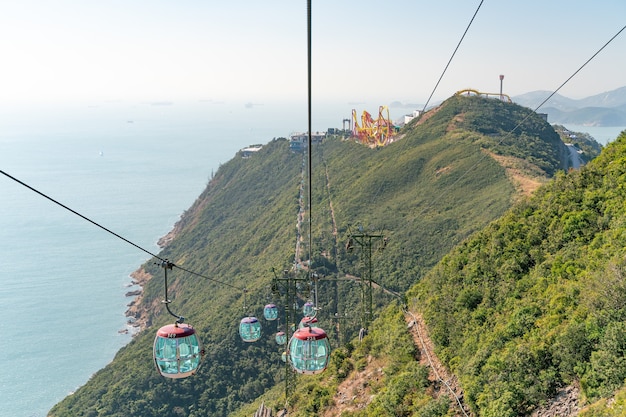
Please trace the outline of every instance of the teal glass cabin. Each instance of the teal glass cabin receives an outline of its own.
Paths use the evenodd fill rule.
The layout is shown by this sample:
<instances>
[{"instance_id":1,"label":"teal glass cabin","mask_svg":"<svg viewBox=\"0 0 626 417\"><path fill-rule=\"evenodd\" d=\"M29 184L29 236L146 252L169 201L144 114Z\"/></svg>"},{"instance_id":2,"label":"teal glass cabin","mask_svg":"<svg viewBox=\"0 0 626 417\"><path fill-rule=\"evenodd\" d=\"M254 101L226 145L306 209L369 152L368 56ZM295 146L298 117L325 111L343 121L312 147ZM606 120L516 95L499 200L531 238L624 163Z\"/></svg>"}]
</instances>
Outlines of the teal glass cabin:
<instances>
[{"instance_id":1,"label":"teal glass cabin","mask_svg":"<svg viewBox=\"0 0 626 417\"><path fill-rule=\"evenodd\" d=\"M303 305L303 314L308 317L312 317L315 316L315 307L313 303L309 301Z\"/></svg>"},{"instance_id":2,"label":"teal glass cabin","mask_svg":"<svg viewBox=\"0 0 626 417\"><path fill-rule=\"evenodd\" d=\"M239 328L239 332L240 336L244 342L254 342L260 339L261 335L261 324L256 317L246 317L241 320Z\"/></svg>"},{"instance_id":3,"label":"teal glass cabin","mask_svg":"<svg viewBox=\"0 0 626 417\"><path fill-rule=\"evenodd\" d=\"M330 345L325 331L317 327L305 327L296 331L290 340L288 354L290 363L292 367L297 373L313 375L323 372L327 367L330 355Z\"/></svg>"},{"instance_id":4,"label":"teal glass cabin","mask_svg":"<svg viewBox=\"0 0 626 417\"><path fill-rule=\"evenodd\" d=\"M271 321L276 320L278 317L279 311L278 307L275 304L272 303L268 304L264 307L264 316L266 320Z\"/></svg>"},{"instance_id":5,"label":"teal glass cabin","mask_svg":"<svg viewBox=\"0 0 626 417\"><path fill-rule=\"evenodd\" d=\"M187 377L195 374L199 366L203 351L202 350L201 342L192 326L180 323L182 324L173 324L164 326L159 329L154 340L153 352L155 364L159 373L164 377L177 379Z\"/></svg>"},{"instance_id":6,"label":"teal glass cabin","mask_svg":"<svg viewBox=\"0 0 626 417\"><path fill-rule=\"evenodd\" d=\"M277 332L275 336L275 340L278 345L282 345L286 344L287 340L287 337L285 333L286 332L280 331L278 332Z\"/></svg>"}]
</instances>

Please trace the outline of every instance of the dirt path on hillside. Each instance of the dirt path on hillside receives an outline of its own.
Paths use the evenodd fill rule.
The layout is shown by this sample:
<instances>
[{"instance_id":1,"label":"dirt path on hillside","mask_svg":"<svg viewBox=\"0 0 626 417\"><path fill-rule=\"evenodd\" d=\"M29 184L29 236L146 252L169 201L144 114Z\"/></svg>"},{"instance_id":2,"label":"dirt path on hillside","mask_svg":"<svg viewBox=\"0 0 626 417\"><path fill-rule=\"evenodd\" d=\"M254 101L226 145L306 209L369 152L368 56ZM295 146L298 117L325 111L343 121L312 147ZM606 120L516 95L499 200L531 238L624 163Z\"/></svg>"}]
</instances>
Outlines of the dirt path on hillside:
<instances>
[{"instance_id":1,"label":"dirt path on hillside","mask_svg":"<svg viewBox=\"0 0 626 417\"><path fill-rule=\"evenodd\" d=\"M335 247L337 247L338 241L337 242L338 230L337 225L335 217L335 213L332 202L331 194L330 179L327 165L325 160L322 158L323 163L325 171L326 182L326 186L329 202L329 208L331 217L332 227L332 234L334 238Z\"/></svg>"},{"instance_id":2,"label":"dirt path on hillside","mask_svg":"<svg viewBox=\"0 0 626 417\"><path fill-rule=\"evenodd\" d=\"M412 312L405 312L408 331L412 334L414 342L420 353L420 363L429 368L429 379L431 383L430 393L435 399L443 395L448 396L455 411L454 417L468 417L473 416L463 403L463 392L456 377L448 372L435 355L433 343L429 338L427 328L419 315ZM339 385L333 399L333 405L325 410L323 417L340 417L342 413L364 409L371 401L373 397L371 386L371 381L377 381L384 377L384 368L381 360L368 357L367 364L364 369L355 371Z\"/></svg>"},{"instance_id":3,"label":"dirt path on hillside","mask_svg":"<svg viewBox=\"0 0 626 417\"><path fill-rule=\"evenodd\" d=\"M431 382L432 394L435 398L445 395L449 396L459 410L454 416L467 417L471 415L464 408L462 401L463 393L456 377L451 377L435 355L432 342L428 337L428 333L425 324L419 315L407 311L405 315L409 330L413 336L414 342L420 353L420 363L430 369L429 378ZM340 384L333 399L334 404L325 411L323 417L329 417L340 416L343 412L354 411L364 408L371 402L372 396L370 381L374 381L384 377L383 367L379 360L368 357L367 367L360 371L355 371L345 380ZM323 161L325 169L326 185L328 195L335 249L337 248L337 225L331 195L330 179L327 164ZM381 288L393 296L402 299L401 295L381 287L377 283L371 282L374 287ZM346 274L346 278L361 279Z\"/></svg>"},{"instance_id":4,"label":"dirt path on hillside","mask_svg":"<svg viewBox=\"0 0 626 417\"><path fill-rule=\"evenodd\" d=\"M468 407L463 403L464 394L456 376L448 372L447 368L443 365L435 354L433 342L429 337L427 328L422 318L419 314L409 311L405 311L405 318L409 330L413 338L414 343L420 352L420 364L429 368L429 380L431 383L432 393L433 397L438 398L443 395L448 396L451 401L451 407L455 407L455 417L465 417L472 416Z\"/></svg>"}]
</instances>

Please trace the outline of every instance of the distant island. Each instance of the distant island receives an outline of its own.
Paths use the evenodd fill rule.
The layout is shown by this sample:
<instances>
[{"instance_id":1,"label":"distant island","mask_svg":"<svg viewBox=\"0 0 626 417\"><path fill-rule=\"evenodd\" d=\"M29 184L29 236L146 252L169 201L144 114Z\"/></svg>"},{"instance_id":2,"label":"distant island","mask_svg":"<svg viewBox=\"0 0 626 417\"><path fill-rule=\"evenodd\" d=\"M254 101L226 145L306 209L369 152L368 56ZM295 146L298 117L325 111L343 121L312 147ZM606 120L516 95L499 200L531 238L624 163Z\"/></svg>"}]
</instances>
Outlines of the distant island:
<instances>
[{"instance_id":1,"label":"distant island","mask_svg":"<svg viewBox=\"0 0 626 417\"><path fill-rule=\"evenodd\" d=\"M538 110L542 113L546 113L550 123L567 124L584 126L613 127L626 126L626 86L617 89L581 99L572 99L556 94ZM542 103L552 92L546 91L535 91L516 96L512 98L515 103L534 109Z\"/></svg>"}]
</instances>

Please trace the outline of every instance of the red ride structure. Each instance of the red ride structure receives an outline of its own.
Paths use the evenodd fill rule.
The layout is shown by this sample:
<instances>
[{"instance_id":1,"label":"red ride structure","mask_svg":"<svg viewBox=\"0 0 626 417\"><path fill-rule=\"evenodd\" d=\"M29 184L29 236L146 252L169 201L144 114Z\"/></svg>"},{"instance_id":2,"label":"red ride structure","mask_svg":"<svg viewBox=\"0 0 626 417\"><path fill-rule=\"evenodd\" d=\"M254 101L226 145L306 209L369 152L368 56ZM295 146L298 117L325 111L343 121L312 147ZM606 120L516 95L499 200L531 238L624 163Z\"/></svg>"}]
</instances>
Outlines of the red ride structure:
<instances>
[{"instance_id":1,"label":"red ride structure","mask_svg":"<svg viewBox=\"0 0 626 417\"><path fill-rule=\"evenodd\" d=\"M359 122L356 110L352 109L352 117L353 127L352 136L356 138L362 144L372 147L377 147L384 146L392 142L392 139L396 129L390 119L389 110L386 106L379 106L378 119L373 119L370 113L364 110L361 116L361 125Z\"/></svg>"}]
</instances>

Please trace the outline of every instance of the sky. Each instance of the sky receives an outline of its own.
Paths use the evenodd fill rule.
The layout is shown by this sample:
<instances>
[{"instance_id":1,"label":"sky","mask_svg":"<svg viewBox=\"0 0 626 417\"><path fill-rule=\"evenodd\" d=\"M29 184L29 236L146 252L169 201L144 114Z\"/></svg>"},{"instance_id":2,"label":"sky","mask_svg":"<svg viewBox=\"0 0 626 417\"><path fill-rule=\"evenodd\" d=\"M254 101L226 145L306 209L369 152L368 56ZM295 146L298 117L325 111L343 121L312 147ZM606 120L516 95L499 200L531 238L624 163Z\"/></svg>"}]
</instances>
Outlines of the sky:
<instances>
[{"instance_id":1,"label":"sky","mask_svg":"<svg viewBox=\"0 0 626 417\"><path fill-rule=\"evenodd\" d=\"M278 100L307 100L307 9L305 0L227 1L203 0L22 0L1 2L0 11L0 104L79 101L90 102L123 100L172 101L180 100L239 101L254 104ZM425 104L481 0L359 0L312 0L312 95L314 101L365 102ZM484 0L473 22L432 99L442 100L467 87L486 92L500 92L499 74L504 75L503 91L512 96L538 90L554 91L626 24L626 0L579 1L573 0ZM571 98L581 98L626 86L626 29L558 93Z\"/></svg>"}]
</instances>

